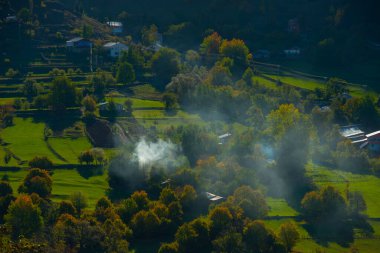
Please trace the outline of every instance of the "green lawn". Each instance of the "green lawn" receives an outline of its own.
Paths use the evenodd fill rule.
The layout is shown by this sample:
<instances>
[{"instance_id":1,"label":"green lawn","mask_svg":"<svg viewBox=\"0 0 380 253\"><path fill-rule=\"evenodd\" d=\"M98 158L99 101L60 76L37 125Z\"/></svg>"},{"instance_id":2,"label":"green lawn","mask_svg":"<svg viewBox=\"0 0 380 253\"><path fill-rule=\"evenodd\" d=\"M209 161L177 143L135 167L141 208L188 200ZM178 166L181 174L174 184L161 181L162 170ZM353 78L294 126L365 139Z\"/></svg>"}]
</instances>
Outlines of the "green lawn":
<instances>
[{"instance_id":1,"label":"green lawn","mask_svg":"<svg viewBox=\"0 0 380 253\"><path fill-rule=\"evenodd\" d=\"M154 100L141 99L124 97L107 97L107 101L113 100L115 103L124 104L124 102L128 99L130 99L133 103L133 108L164 108L164 104L160 101Z\"/></svg>"},{"instance_id":2,"label":"green lawn","mask_svg":"<svg viewBox=\"0 0 380 253\"><path fill-rule=\"evenodd\" d=\"M133 92L135 97L147 99L153 99L160 100L162 96L162 93L158 91L152 85L148 84L143 84L145 85L140 85L132 87L131 89Z\"/></svg>"},{"instance_id":3,"label":"green lawn","mask_svg":"<svg viewBox=\"0 0 380 253\"><path fill-rule=\"evenodd\" d=\"M269 88L276 89L278 88L275 82L273 82L264 78L260 76L254 76L252 80L255 84L256 82Z\"/></svg>"},{"instance_id":4,"label":"green lawn","mask_svg":"<svg viewBox=\"0 0 380 253\"><path fill-rule=\"evenodd\" d=\"M318 244L315 240L311 239L309 234L303 226L305 222L295 222L297 229L300 234L301 238L294 248L294 252L311 253L315 253L316 248L322 249L328 253L335 253L348 252L349 248L342 247L342 246L334 242L330 242L324 245ZM375 249L380 247L380 240L376 239L355 239L354 244L360 251L360 253L373 253ZM275 231L277 231L281 224L292 221L295 221L291 219L275 219L273 220L265 220L266 225ZM374 235L379 235L380 231L380 221L371 221L369 222L374 231Z\"/></svg>"},{"instance_id":5,"label":"green lawn","mask_svg":"<svg viewBox=\"0 0 380 253\"><path fill-rule=\"evenodd\" d=\"M81 176L76 169L67 170L63 169L61 170L54 170L53 181L52 200L58 202L69 198L72 193L77 192L82 192L88 199L90 209L94 208L97 200L103 196L104 196L108 187L107 177L106 173L101 174L90 177L86 176L86 177ZM26 169L15 171L0 171L0 178L5 174L9 176L10 182L15 194L17 195L17 189L27 173Z\"/></svg>"},{"instance_id":6,"label":"green lawn","mask_svg":"<svg viewBox=\"0 0 380 253\"><path fill-rule=\"evenodd\" d=\"M14 102L16 98L17 99L16 97L11 97L13 98L1 98L0 101L0 105L11 104L15 103Z\"/></svg>"},{"instance_id":7,"label":"green lawn","mask_svg":"<svg viewBox=\"0 0 380 253\"><path fill-rule=\"evenodd\" d=\"M21 159L27 161L31 160L34 156L46 156L50 158L55 163L61 163L62 161L55 156L49 149L46 144L44 140L44 132L45 124L41 122L33 122L33 118L17 118L17 116L14 120L14 125L6 128L2 130L2 137L4 142L9 144L7 147L17 156Z\"/></svg>"},{"instance_id":8,"label":"green lawn","mask_svg":"<svg viewBox=\"0 0 380 253\"><path fill-rule=\"evenodd\" d=\"M163 110L136 110L134 111L133 112L133 116L138 119L167 119L165 118L172 119L192 119L197 120L195 119L200 119L199 115L195 114L190 114L183 111L179 111L175 114L168 114Z\"/></svg>"},{"instance_id":9,"label":"green lawn","mask_svg":"<svg viewBox=\"0 0 380 253\"><path fill-rule=\"evenodd\" d=\"M287 76L270 75L266 75L272 78L291 85L304 89L313 90L316 88L325 88L325 84L322 82L317 81L315 80L303 78L299 78Z\"/></svg>"},{"instance_id":10,"label":"green lawn","mask_svg":"<svg viewBox=\"0 0 380 253\"><path fill-rule=\"evenodd\" d=\"M288 204L285 199L272 198L268 197L267 200L268 205L270 209L268 216L297 216L298 214L298 212L288 205Z\"/></svg>"},{"instance_id":11,"label":"green lawn","mask_svg":"<svg viewBox=\"0 0 380 253\"><path fill-rule=\"evenodd\" d=\"M308 174L318 186L330 185L334 186L343 192L347 187L347 183L345 183L345 180L349 181L348 188L349 186L350 191L359 191L362 193L367 205L367 209L366 214L371 218L380 218L380 203L379 199L380 193L380 178L372 175L363 175L346 172L338 170L331 170L327 168L319 166L313 165L308 165Z\"/></svg>"},{"instance_id":12,"label":"green lawn","mask_svg":"<svg viewBox=\"0 0 380 253\"><path fill-rule=\"evenodd\" d=\"M76 139L68 138L49 138L49 140L48 141L52 148L69 163L74 164L78 163L78 158L79 154L83 151L91 148L92 146L87 137L81 137Z\"/></svg>"},{"instance_id":13,"label":"green lawn","mask_svg":"<svg viewBox=\"0 0 380 253\"><path fill-rule=\"evenodd\" d=\"M34 122L32 118L16 118L14 120L14 125L2 130L2 137L5 143L7 143L6 148L10 149L14 154L24 161L28 161L37 156L46 156L52 160L56 164L78 163L77 158L82 151L91 147L90 143L86 137L81 137L76 139L64 138L50 138L47 143L44 139L44 135L45 123L41 122ZM13 159L9 165L16 165L16 161ZM3 159L1 159L0 164L4 165ZM5 152L2 149L0 155ZM49 149L48 143L51 145Z\"/></svg>"},{"instance_id":14,"label":"green lawn","mask_svg":"<svg viewBox=\"0 0 380 253\"><path fill-rule=\"evenodd\" d=\"M325 82L306 78L300 78L289 76L267 75L265 76L267 76L285 83L297 87L308 90L313 90L317 88L324 89L325 89L326 85ZM351 95L355 97L361 97L367 95L367 94L371 95L375 95L377 94L371 91L366 91L365 89L358 86L348 86Z\"/></svg>"}]
</instances>

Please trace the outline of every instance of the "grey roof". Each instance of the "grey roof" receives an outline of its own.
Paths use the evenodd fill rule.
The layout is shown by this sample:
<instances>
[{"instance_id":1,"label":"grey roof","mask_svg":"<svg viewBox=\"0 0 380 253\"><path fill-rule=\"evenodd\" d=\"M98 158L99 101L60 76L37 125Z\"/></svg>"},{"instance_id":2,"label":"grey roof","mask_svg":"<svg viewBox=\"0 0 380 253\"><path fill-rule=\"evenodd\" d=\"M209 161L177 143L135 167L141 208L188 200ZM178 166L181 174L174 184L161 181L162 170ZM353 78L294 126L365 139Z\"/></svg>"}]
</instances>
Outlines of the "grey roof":
<instances>
[{"instance_id":1,"label":"grey roof","mask_svg":"<svg viewBox=\"0 0 380 253\"><path fill-rule=\"evenodd\" d=\"M110 48L116 45L119 45L125 48L128 48L128 46L122 43L118 42L109 42L104 45L103 46L103 47L108 48Z\"/></svg>"},{"instance_id":2,"label":"grey roof","mask_svg":"<svg viewBox=\"0 0 380 253\"><path fill-rule=\"evenodd\" d=\"M114 21L110 21L106 23L108 24L106 25L109 25L111 27L121 27L124 25L120 22Z\"/></svg>"},{"instance_id":3,"label":"grey roof","mask_svg":"<svg viewBox=\"0 0 380 253\"><path fill-rule=\"evenodd\" d=\"M111 47L117 44L117 42L109 42L103 45L105 46L102 47Z\"/></svg>"},{"instance_id":4,"label":"grey roof","mask_svg":"<svg viewBox=\"0 0 380 253\"><path fill-rule=\"evenodd\" d=\"M342 127L340 130L340 134L345 137L347 138L351 138L357 136L358 136L366 134L357 126L348 126L346 127Z\"/></svg>"},{"instance_id":5,"label":"grey roof","mask_svg":"<svg viewBox=\"0 0 380 253\"><path fill-rule=\"evenodd\" d=\"M223 199L223 197L219 196L216 195L208 192L206 192L206 197L211 201L217 201L221 199Z\"/></svg>"},{"instance_id":6,"label":"grey roof","mask_svg":"<svg viewBox=\"0 0 380 253\"><path fill-rule=\"evenodd\" d=\"M220 139L224 139L229 137L233 135L231 133L227 133L219 136L217 137Z\"/></svg>"},{"instance_id":7,"label":"grey roof","mask_svg":"<svg viewBox=\"0 0 380 253\"><path fill-rule=\"evenodd\" d=\"M74 38L70 40L66 41L69 42L77 42L83 40L83 38L81 37L77 37L75 38Z\"/></svg>"}]
</instances>

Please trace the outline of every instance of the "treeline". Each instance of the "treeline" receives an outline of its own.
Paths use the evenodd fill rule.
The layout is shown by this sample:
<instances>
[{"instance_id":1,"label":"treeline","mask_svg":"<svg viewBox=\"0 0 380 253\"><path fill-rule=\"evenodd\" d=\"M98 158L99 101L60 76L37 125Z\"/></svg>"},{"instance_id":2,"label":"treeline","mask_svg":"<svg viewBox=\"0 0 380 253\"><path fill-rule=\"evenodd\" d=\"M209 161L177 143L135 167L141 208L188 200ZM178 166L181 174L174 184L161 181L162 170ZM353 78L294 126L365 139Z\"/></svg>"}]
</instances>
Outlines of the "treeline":
<instances>
[{"instance_id":1,"label":"treeline","mask_svg":"<svg viewBox=\"0 0 380 253\"><path fill-rule=\"evenodd\" d=\"M250 48L264 48L277 52L289 47L300 46L305 49L307 59L320 67L327 66L350 66L354 63L362 62L372 57L371 52L366 49L369 41L378 41L380 37L377 29L380 22L375 10L379 8L379 3L375 1L368 1L364 4L354 0L334 1L319 0L315 1L281 1L277 0L267 1L238 1L220 0L204 2L205 1L176 1L168 0L160 3L146 0L133 3L125 1L72 1L71 5L77 10L94 16L102 20L115 19L122 21L128 31L130 31L134 38L140 38L140 31L145 26L156 24L164 35L166 45L183 50L196 47L197 42L207 33L211 31L218 31L228 38L237 37L246 40ZM288 20L297 18L301 33L290 34L287 32ZM152 10L147 14L146 9Z\"/></svg>"}]
</instances>

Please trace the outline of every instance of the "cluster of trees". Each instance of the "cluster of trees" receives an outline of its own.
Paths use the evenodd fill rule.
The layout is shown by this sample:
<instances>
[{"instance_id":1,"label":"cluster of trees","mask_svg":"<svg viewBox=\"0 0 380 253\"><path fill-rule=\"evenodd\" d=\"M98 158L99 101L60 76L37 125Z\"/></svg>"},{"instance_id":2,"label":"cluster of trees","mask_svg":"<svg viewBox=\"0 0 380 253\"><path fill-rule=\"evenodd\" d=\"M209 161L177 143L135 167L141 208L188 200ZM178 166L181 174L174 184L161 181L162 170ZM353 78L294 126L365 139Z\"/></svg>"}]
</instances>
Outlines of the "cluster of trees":
<instances>
[{"instance_id":1,"label":"cluster of trees","mask_svg":"<svg viewBox=\"0 0 380 253\"><path fill-rule=\"evenodd\" d=\"M2 206L1 221L6 223L7 229L1 236L1 244L3 252L26 252L23 250L30 250L34 252L49 252L54 251L61 252L65 251L76 252L130 252L128 240L132 237L132 231L122 221L119 215L117 215L114 209L105 211L109 207L113 206L108 199L103 198L98 201L94 212L82 212L87 205L87 199L80 193L74 193L69 200L55 203L50 200L48 195L39 195L43 193L34 185L39 185L37 181L42 179L51 180L46 171L32 169L25 179L23 185L19 188L25 188L29 190L29 194L20 194L16 199L12 194L12 189L7 181L0 181L0 202ZM18 240L21 236L24 240ZM47 180L44 184L48 185Z\"/></svg>"},{"instance_id":2,"label":"cluster of trees","mask_svg":"<svg viewBox=\"0 0 380 253\"><path fill-rule=\"evenodd\" d=\"M162 244L158 252L162 253L175 252L279 252L290 252L299 238L299 234L294 223L286 223L282 225L276 233L265 225L260 219L266 216L266 204L260 192L255 191L248 187L243 186L237 189L234 194L225 202L216 206L209 211L207 217L200 217L193 220L180 226L175 234L175 241L171 243L166 243Z\"/></svg>"},{"instance_id":3,"label":"cluster of trees","mask_svg":"<svg viewBox=\"0 0 380 253\"><path fill-rule=\"evenodd\" d=\"M346 190L344 195L332 186L327 186L317 191L312 191L307 193L302 200L301 204L304 215L306 220L312 224L325 223L337 223L346 221L349 216L356 217L367 209L366 204L362 195L360 192L350 192L348 188Z\"/></svg>"},{"instance_id":4,"label":"cluster of trees","mask_svg":"<svg viewBox=\"0 0 380 253\"><path fill-rule=\"evenodd\" d=\"M107 161L107 160L104 150L100 148L93 148L82 152L81 153L78 157L78 160L80 164L86 163L84 164L89 165L96 163L94 164L96 165L103 165L108 162Z\"/></svg>"},{"instance_id":5,"label":"cluster of trees","mask_svg":"<svg viewBox=\"0 0 380 253\"><path fill-rule=\"evenodd\" d=\"M0 222L6 224L7 230L0 235L2 249L6 252L20 252L11 250L17 248L21 242L17 240L22 235L27 241L28 247L36 248L40 252L52 251L89 252L129 252L129 241L133 239L157 237L174 232L182 222L184 213L190 211L198 200L198 195L194 188L189 185L174 188L168 187L162 189L157 200L149 199L147 193L143 191L134 192L129 198L123 200L118 204L114 204L106 197L99 199L96 204L94 211L84 210L87 206L87 199L80 193L74 193L69 200L54 203L49 199L52 189L52 179L47 171L39 169L31 169L18 189L20 194L17 198L13 196L13 190L6 178L0 182Z\"/></svg>"},{"instance_id":6,"label":"cluster of trees","mask_svg":"<svg viewBox=\"0 0 380 253\"><path fill-rule=\"evenodd\" d=\"M103 1L85 2L72 1L71 7L81 5L81 10L102 20L111 17L117 17L135 37L140 37L144 44L148 45L155 40L155 33L160 29L165 35L166 43L182 49L191 48L204 34L213 32L212 28L229 37L238 36L250 42L254 36L255 41L250 43L269 50L278 51L299 44L310 51L305 56L309 61L322 66L328 65L332 66L349 65L355 62L360 62L371 57L370 52L366 47L366 42L363 38L380 38L376 30L380 22L374 10L379 8L378 2L374 0L370 1L365 5L353 0L346 0L338 2L324 0L312 1L291 1L285 2L277 0L268 2L255 0L250 2L244 1L232 2L225 0L205 3L201 1L179 2L168 0L161 4L169 7L164 9L159 4L146 0L131 4L123 3L114 8L115 0L108 3ZM289 20L298 17L299 31L288 32L286 28ZM149 6L150 12L143 12L145 6ZM304 36L308 36L308 40L303 40ZM313 31L312 36L306 31ZM202 14L196 11L202 9Z\"/></svg>"},{"instance_id":7,"label":"cluster of trees","mask_svg":"<svg viewBox=\"0 0 380 253\"><path fill-rule=\"evenodd\" d=\"M175 242L161 245L159 252L192 252L196 249L200 252L209 252L213 250L221 252L290 252L299 238L295 225L291 223L283 224L276 233L268 228L261 219L267 215L268 209L262 193L247 186L237 188L233 195L224 202L211 208L206 217L199 217L187 223L182 222L187 217L206 201L205 196L198 194L194 187L187 185L161 188L156 200L150 199L145 191L136 191L127 198L122 200L117 204L112 203L107 197L103 197L97 201L94 211L84 210L87 206L87 199L80 193L74 193L69 200L54 203L50 199L52 181L47 171L36 169L31 169L19 189L20 195L16 198L8 181L0 181L0 203L2 212L0 217L0 221L5 223L7 230L1 234L1 245L5 252L20 252L15 249L23 246L41 252L51 251L90 252L130 252L129 243L136 239L150 239L175 234ZM15 240L21 236L24 240Z\"/></svg>"}]
</instances>

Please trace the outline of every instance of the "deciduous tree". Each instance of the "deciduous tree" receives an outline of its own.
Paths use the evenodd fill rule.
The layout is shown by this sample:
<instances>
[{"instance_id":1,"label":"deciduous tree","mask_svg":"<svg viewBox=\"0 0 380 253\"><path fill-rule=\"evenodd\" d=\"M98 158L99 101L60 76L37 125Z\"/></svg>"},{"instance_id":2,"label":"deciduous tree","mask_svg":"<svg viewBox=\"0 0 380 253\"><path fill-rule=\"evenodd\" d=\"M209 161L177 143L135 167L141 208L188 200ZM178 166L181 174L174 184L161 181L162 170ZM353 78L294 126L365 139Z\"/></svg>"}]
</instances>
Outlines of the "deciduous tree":
<instances>
[{"instance_id":1,"label":"deciduous tree","mask_svg":"<svg viewBox=\"0 0 380 253\"><path fill-rule=\"evenodd\" d=\"M43 225L43 220L41 215L41 211L37 205L33 204L32 200L31 200L30 196L26 195L21 195L8 207L8 213L5 217L6 222L11 228L13 237L16 238L21 235L23 236L30 237L34 234L42 229Z\"/></svg>"}]
</instances>

